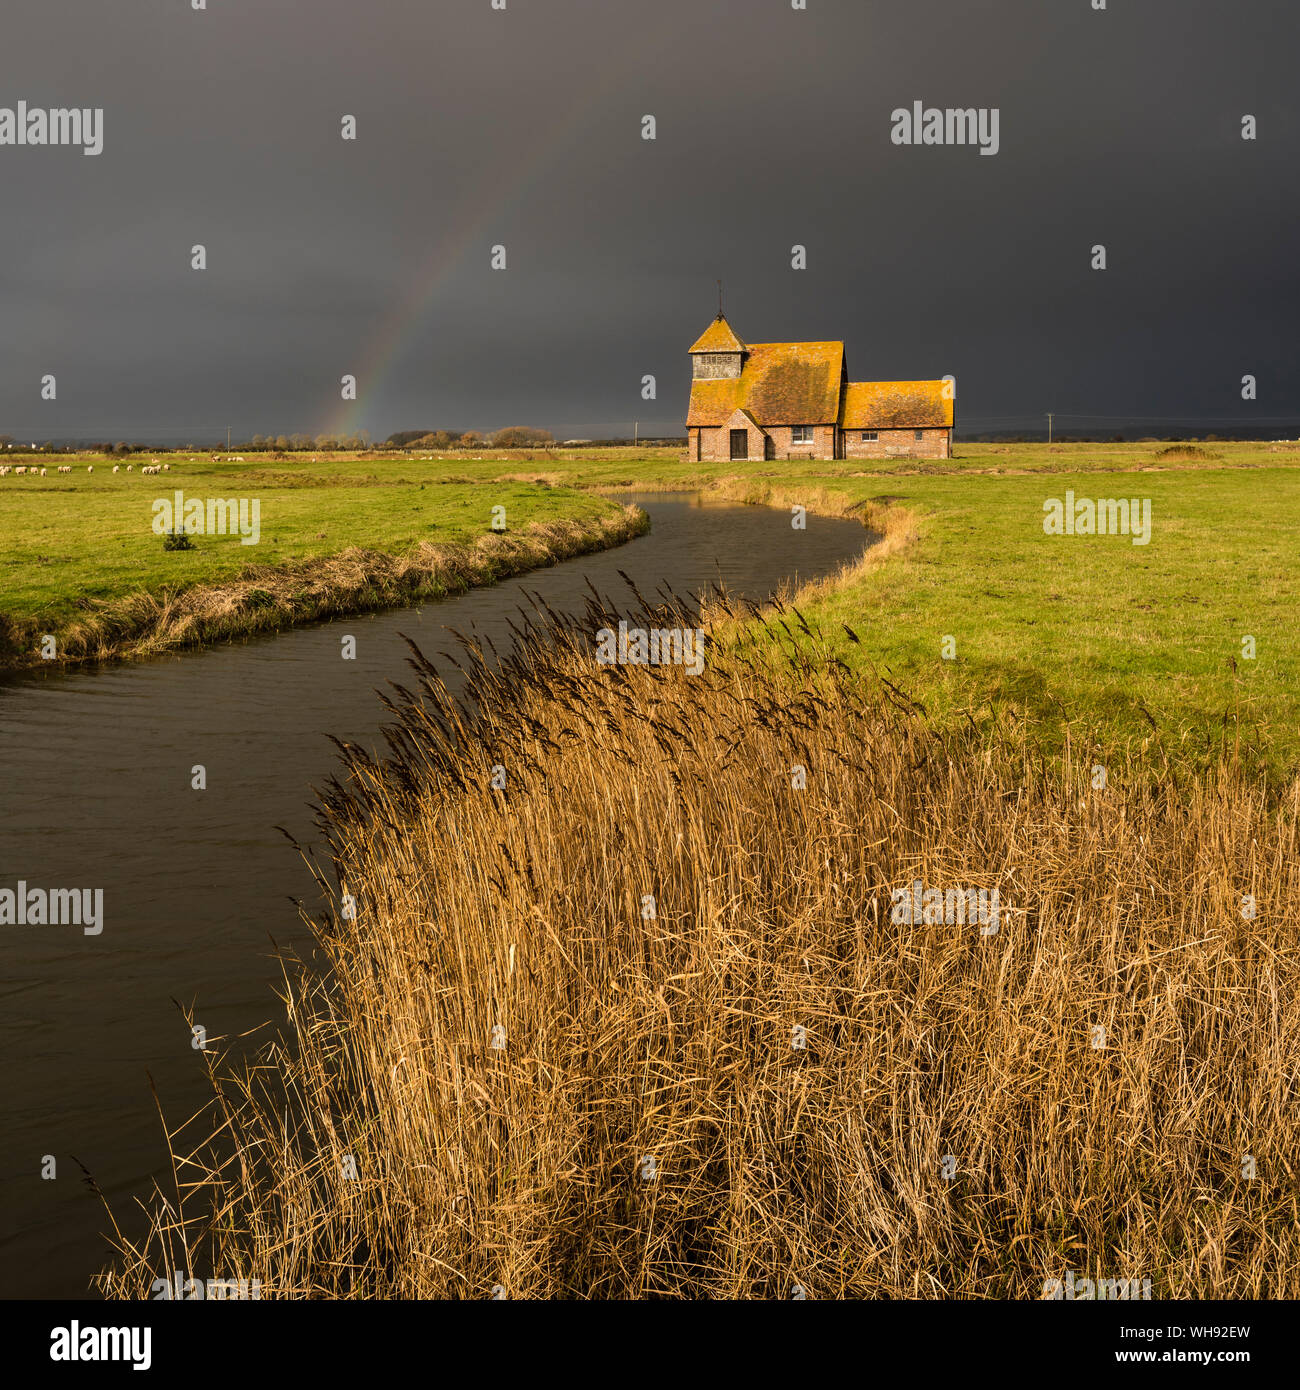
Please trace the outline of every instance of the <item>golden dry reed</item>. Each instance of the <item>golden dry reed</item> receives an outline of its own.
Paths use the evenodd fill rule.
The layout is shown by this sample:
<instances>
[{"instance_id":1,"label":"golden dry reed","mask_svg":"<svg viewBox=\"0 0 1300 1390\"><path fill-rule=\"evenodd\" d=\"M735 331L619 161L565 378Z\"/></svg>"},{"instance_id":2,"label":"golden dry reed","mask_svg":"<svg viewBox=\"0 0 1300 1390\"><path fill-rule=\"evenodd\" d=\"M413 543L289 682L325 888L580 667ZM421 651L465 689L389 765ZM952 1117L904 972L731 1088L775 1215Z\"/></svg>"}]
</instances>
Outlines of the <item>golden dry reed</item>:
<instances>
[{"instance_id":1,"label":"golden dry reed","mask_svg":"<svg viewBox=\"0 0 1300 1390\"><path fill-rule=\"evenodd\" d=\"M394 688L385 761L351 746L319 809L333 863L320 877L340 911L315 925L327 965L287 968L285 1036L249 1064L213 1067L217 1114L170 1134L175 1190L158 1192L147 1236L117 1235L118 1253L100 1283L111 1296L141 1297L173 1270L262 1280L263 1297L1041 1298L1051 1278L1150 1279L1153 1298L1300 1297L1300 1093L1298 788L1270 790L1227 762L1176 790L1117 760L1098 789L1093 756L1042 759L1023 736L934 728L901 691L842 671L787 604L692 676L678 666L597 665L594 631L618 620L594 601L585 616L529 629L507 661L467 643L458 698L417 652L411 689ZM893 889L999 889L999 928L895 920ZM646 627L692 621L687 615L641 612Z\"/></svg>"}]
</instances>

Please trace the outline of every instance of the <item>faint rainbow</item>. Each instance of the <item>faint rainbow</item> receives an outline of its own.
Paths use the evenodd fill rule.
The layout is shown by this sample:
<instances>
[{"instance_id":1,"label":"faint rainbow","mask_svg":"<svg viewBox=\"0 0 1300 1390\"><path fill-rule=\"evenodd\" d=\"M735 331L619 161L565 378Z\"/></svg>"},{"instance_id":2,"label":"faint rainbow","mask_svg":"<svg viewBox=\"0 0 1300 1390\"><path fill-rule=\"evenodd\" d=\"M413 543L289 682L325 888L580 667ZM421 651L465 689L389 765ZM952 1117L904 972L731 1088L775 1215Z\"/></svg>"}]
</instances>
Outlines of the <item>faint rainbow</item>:
<instances>
[{"instance_id":1,"label":"faint rainbow","mask_svg":"<svg viewBox=\"0 0 1300 1390\"><path fill-rule=\"evenodd\" d=\"M354 402L341 402L324 434L343 437L355 433L359 413L378 396L389 373L399 363L430 310L438 292L467 251L477 245L486 258L493 243L483 233L512 206L522 202L552 164L587 114L614 89L623 75L613 66L592 86L586 101L574 105L535 142L520 142L519 157L506 172L494 169L464 210L460 224L432 250L415 279L416 289L395 303L371 338L358 368L346 368L357 380L358 399ZM654 57L672 41L666 36L655 47Z\"/></svg>"}]
</instances>

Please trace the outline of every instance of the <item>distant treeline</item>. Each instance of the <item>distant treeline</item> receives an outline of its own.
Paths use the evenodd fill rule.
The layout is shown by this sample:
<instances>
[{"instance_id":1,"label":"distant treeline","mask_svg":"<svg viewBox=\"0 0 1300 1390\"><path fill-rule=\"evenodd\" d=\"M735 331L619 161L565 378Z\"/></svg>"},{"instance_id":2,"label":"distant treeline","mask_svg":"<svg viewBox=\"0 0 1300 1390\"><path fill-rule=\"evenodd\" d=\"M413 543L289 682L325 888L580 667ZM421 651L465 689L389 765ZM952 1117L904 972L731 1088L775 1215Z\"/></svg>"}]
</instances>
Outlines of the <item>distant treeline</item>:
<instances>
[{"instance_id":1,"label":"distant treeline","mask_svg":"<svg viewBox=\"0 0 1300 1390\"><path fill-rule=\"evenodd\" d=\"M414 430L400 431L390 435L385 442L388 446L398 448L429 448L433 449L497 447L507 448L546 447L555 442L550 431L533 427L516 426L504 428L493 433L483 433L472 430Z\"/></svg>"},{"instance_id":2,"label":"distant treeline","mask_svg":"<svg viewBox=\"0 0 1300 1390\"><path fill-rule=\"evenodd\" d=\"M421 448L439 449L458 448L509 448L594 447L626 446L634 442L631 438L571 439L556 441L550 431L536 427L514 426L491 432L445 430L427 431L417 430L399 431L389 436L384 445L404 449ZM635 441L642 444L686 445L685 436L654 440L644 436Z\"/></svg>"}]
</instances>

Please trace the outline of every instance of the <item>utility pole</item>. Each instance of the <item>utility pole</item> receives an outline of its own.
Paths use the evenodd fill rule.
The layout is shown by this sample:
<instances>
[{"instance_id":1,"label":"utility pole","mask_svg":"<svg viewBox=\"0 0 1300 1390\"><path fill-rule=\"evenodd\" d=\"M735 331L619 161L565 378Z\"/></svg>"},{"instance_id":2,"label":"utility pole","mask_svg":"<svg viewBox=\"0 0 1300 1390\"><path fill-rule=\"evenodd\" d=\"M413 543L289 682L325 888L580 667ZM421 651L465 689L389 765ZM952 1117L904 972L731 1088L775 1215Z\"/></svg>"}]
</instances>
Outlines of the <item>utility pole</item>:
<instances>
[{"instance_id":1,"label":"utility pole","mask_svg":"<svg viewBox=\"0 0 1300 1390\"><path fill-rule=\"evenodd\" d=\"M638 446L639 438L639 421L634 421L634 447Z\"/></svg>"},{"instance_id":2,"label":"utility pole","mask_svg":"<svg viewBox=\"0 0 1300 1390\"><path fill-rule=\"evenodd\" d=\"M231 445L231 426L228 425L227 432L227 453L230 453Z\"/></svg>"},{"instance_id":3,"label":"utility pole","mask_svg":"<svg viewBox=\"0 0 1300 1390\"><path fill-rule=\"evenodd\" d=\"M1049 444L1052 442L1053 434L1052 430L1054 413L1048 411L1047 416L1049 423L1049 438L1048 440Z\"/></svg>"}]
</instances>

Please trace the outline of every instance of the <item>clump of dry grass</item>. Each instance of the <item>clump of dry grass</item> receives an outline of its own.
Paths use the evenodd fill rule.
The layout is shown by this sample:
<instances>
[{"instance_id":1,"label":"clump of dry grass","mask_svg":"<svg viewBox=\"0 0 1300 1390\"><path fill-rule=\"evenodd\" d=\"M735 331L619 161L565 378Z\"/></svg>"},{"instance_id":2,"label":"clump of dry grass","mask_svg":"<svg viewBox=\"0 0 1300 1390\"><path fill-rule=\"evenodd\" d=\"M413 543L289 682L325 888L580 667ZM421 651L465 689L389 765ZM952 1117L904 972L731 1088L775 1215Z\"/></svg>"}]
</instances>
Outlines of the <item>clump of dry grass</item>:
<instances>
[{"instance_id":1,"label":"clump of dry grass","mask_svg":"<svg viewBox=\"0 0 1300 1390\"><path fill-rule=\"evenodd\" d=\"M1155 454L1156 458L1164 460L1175 460L1179 459L1194 460L1221 460L1223 455L1196 445L1186 444L1175 444L1157 450Z\"/></svg>"},{"instance_id":2,"label":"clump of dry grass","mask_svg":"<svg viewBox=\"0 0 1300 1390\"><path fill-rule=\"evenodd\" d=\"M1155 1297L1294 1297L1300 1294L1300 1234L1295 1189L1300 1021L1294 911L1300 896L1299 787L1276 796L1228 764L1175 793L1113 760L1105 790L1090 785L1092 757L1046 762L1024 741L930 727L904 693L847 678L792 608L775 612L693 678L680 668L598 667L591 633L616 619L593 604L583 620L554 620L500 666L471 644L459 700L417 652L411 689L394 688L386 760L351 747L319 807L332 861L329 891L357 898L357 917L316 923L327 969L288 971L286 1036L246 1069L218 1076L216 1135L172 1134L177 1188L142 1241L123 1236L103 1288L129 1298L172 1269L263 1280L263 1297L515 1297L787 1297L798 1284L812 1297L1038 1297L1053 1276L1151 1278ZM912 884L1000 889L1000 928L895 923L890 890ZM684 621L660 611L645 626Z\"/></svg>"},{"instance_id":3,"label":"clump of dry grass","mask_svg":"<svg viewBox=\"0 0 1300 1390\"><path fill-rule=\"evenodd\" d=\"M516 533L487 533L470 546L423 542L401 555L351 547L337 554L283 565L250 565L234 580L155 592L140 590L109 601L84 600L86 614L58 630L59 662L67 664L134 658L361 612L369 612L442 597L624 542L648 530L648 517L637 507L626 507L613 517L532 523ZM10 631L0 624L0 652L11 653L13 665L40 663L36 634L44 630L37 622L9 622Z\"/></svg>"}]
</instances>

